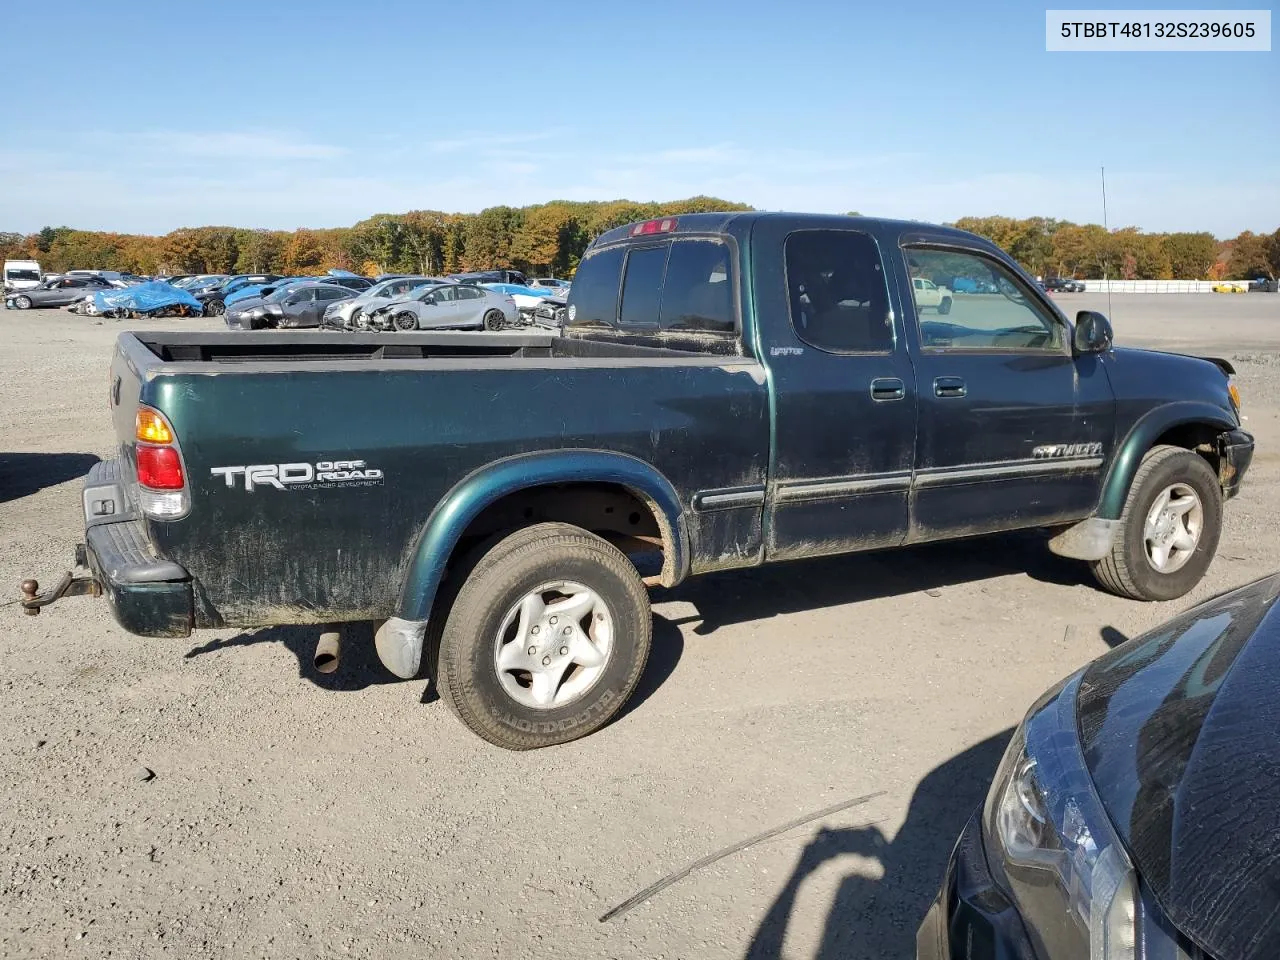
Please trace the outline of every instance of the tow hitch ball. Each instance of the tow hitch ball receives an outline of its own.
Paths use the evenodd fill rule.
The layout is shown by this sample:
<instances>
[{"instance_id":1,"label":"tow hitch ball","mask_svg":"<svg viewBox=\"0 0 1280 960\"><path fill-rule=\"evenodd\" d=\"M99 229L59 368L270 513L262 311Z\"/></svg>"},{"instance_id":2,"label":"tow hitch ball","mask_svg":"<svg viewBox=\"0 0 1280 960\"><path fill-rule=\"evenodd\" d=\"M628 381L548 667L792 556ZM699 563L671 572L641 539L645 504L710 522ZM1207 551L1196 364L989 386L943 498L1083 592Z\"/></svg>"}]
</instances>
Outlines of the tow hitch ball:
<instances>
[{"instance_id":1,"label":"tow hitch ball","mask_svg":"<svg viewBox=\"0 0 1280 960\"><path fill-rule=\"evenodd\" d=\"M21 604L26 615L38 615L42 608L64 597L71 596L87 595L96 597L101 595L101 585L92 577L76 577L70 572L66 572L56 586L50 590L40 593L39 583L34 579L24 580L21 585L22 597Z\"/></svg>"},{"instance_id":2,"label":"tow hitch ball","mask_svg":"<svg viewBox=\"0 0 1280 960\"><path fill-rule=\"evenodd\" d=\"M64 573L55 587L42 593L38 581L34 579L25 579L20 586L22 595L21 604L25 614L34 616L39 614L42 608L64 597L85 595L97 597L102 595L101 584L92 576L76 576L70 571ZM78 545L76 552L77 564L81 566L87 565L83 545Z\"/></svg>"}]
</instances>

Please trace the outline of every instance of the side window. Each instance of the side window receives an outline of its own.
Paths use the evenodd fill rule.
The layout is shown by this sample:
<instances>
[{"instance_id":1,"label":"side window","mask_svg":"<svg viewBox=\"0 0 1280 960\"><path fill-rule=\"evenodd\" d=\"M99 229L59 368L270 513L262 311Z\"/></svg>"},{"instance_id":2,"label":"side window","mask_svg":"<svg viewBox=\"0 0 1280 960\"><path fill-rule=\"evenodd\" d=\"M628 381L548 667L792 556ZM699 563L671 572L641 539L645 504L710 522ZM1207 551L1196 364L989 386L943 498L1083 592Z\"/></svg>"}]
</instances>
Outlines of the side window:
<instances>
[{"instance_id":1,"label":"side window","mask_svg":"<svg viewBox=\"0 0 1280 960\"><path fill-rule=\"evenodd\" d=\"M585 258L578 267L568 301L568 314L570 326L613 326L617 315L619 291L624 250L621 245L604 249Z\"/></svg>"},{"instance_id":2,"label":"side window","mask_svg":"<svg viewBox=\"0 0 1280 960\"><path fill-rule=\"evenodd\" d=\"M657 326L659 318L659 307L662 294L663 280L670 244L666 243L657 247L636 247L629 251L622 288L620 324L633 326Z\"/></svg>"},{"instance_id":3,"label":"side window","mask_svg":"<svg viewBox=\"0 0 1280 960\"><path fill-rule=\"evenodd\" d=\"M862 232L846 230L805 230L787 236L784 247L787 286L792 325L799 339L821 350L837 353L888 353L894 351L895 339L884 269L877 246L870 236Z\"/></svg>"},{"instance_id":4,"label":"side window","mask_svg":"<svg viewBox=\"0 0 1280 960\"><path fill-rule=\"evenodd\" d=\"M453 302L455 299L455 292L464 288L460 287L441 286L431 291L434 295L437 303L442 303Z\"/></svg>"},{"instance_id":5,"label":"side window","mask_svg":"<svg viewBox=\"0 0 1280 960\"><path fill-rule=\"evenodd\" d=\"M457 299L462 300L477 300L484 298L484 292L478 288L472 287L464 287L457 290Z\"/></svg>"},{"instance_id":6,"label":"side window","mask_svg":"<svg viewBox=\"0 0 1280 960\"><path fill-rule=\"evenodd\" d=\"M316 300L326 301L330 301L347 298L350 292L344 289L335 289L317 288L316 295Z\"/></svg>"},{"instance_id":7,"label":"side window","mask_svg":"<svg viewBox=\"0 0 1280 960\"><path fill-rule=\"evenodd\" d=\"M662 289L660 325L663 330L688 330L732 332L736 327L729 247L717 241L676 239L671 245Z\"/></svg>"},{"instance_id":8,"label":"side window","mask_svg":"<svg viewBox=\"0 0 1280 960\"><path fill-rule=\"evenodd\" d=\"M976 253L946 249L917 247L904 250L909 272L913 278L913 291L922 347L931 350L992 352L1062 352L1065 345L1065 326L1029 292L1023 281L998 260ZM992 291L988 293L964 292L972 289Z\"/></svg>"}]
</instances>

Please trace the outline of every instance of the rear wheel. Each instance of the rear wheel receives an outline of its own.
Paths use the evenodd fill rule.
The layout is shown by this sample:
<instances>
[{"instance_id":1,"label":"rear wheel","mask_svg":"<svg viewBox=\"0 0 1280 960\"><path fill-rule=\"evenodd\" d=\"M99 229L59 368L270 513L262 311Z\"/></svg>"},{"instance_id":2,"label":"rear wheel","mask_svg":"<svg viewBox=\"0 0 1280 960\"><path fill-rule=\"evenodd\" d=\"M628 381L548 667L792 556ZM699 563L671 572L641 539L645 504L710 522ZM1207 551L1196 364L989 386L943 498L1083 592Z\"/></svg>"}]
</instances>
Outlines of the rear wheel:
<instances>
[{"instance_id":1,"label":"rear wheel","mask_svg":"<svg viewBox=\"0 0 1280 960\"><path fill-rule=\"evenodd\" d=\"M418 319L416 315L408 311L396 314L393 318L392 323L395 330L402 331L416 330L418 327Z\"/></svg>"},{"instance_id":2,"label":"rear wheel","mask_svg":"<svg viewBox=\"0 0 1280 960\"><path fill-rule=\"evenodd\" d=\"M32 300L27 296L23 295L13 299L14 308L23 310L32 308Z\"/></svg>"},{"instance_id":3,"label":"rear wheel","mask_svg":"<svg viewBox=\"0 0 1280 960\"><path fill-rule=\"evenodd\" d=\"M1175 599L1188 593L1203 578L1214 556L1221 532L1222 498L1216 474L1202 456L1179 447L1159 446L1148 452L1134 477L1110 554L1091 565L1095 576L1106 589L1119 595L1146 601Z\"/></svg>"},{"instance_id":4,"label":"rear wheel","mask_svg":"<svg viewBox=\"0 0 1280 960\"><path fill-rule=\"evenodd\" d=\"M486 312L483 317L484 329L492 331L501 329L505 324L505 317L502 311L495 308Z\"/></svg>"},{"instance_id":5,"label":"rear wheel","mask_svg":"<svg viewBox=\"0 0 1280 960\"><path fill-rule=\"evenodd\" d=\"M619 550L586 530L563 523L541 523L510 534L491 547L467 574L447 614L434 657L439 695L471 730L491 743L512 750L532 749L570 741L596 731L616 715L634 691L647 659L651 638L651 618L646 591L635 568Z\"/></svg>"},{"instance_id":6,"label":"rear wheel","mask_svg":"<svg viewBox=\"0 0 1280 960\"><path fill-rule=\"evenodd\" d=\"M937 311L940 315L944 315L949 314L952 306L952 298L943 298L938 306Z\"/></svg>"}]
</instances>

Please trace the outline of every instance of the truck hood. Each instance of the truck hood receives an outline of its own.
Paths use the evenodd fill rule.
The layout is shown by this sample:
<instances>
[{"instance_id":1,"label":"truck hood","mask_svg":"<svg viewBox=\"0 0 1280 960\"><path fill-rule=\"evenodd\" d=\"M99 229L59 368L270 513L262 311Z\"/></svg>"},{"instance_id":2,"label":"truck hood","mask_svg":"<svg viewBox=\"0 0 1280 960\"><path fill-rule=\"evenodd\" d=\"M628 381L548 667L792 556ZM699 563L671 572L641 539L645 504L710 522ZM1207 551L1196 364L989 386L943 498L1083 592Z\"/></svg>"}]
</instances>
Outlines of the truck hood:
<instances>
[{"instance_id":1,"label":"truck hood","mask_svg":"<svg viewBox=\"0 0 1280 960\"><path fill-rule=\"evenodd\" d=\"M1100 798L1143 881L1174 925L1211 955L1249 960L1280 956L1280 913L1275 907L1280 874L1280 707L1275 691L1280 688L1280 575L1272 576L1209 601L1159 629L1116 648L1087 668L1077 701L1079 728L1086 761Z\"/></svg>"}]
</instances>

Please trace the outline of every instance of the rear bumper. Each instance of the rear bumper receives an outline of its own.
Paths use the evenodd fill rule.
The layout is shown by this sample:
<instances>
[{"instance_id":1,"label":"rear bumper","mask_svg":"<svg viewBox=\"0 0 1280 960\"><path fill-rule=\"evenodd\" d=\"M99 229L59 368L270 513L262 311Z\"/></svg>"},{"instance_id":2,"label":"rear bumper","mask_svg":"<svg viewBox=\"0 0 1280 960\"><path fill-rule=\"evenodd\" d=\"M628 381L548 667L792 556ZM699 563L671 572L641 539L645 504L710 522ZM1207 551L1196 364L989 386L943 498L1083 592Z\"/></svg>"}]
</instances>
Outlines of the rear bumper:
<instances>
[{"instance_id":1,"label":"rear bumper","mask_svg":"<svg viewBox=\"0 0 1280 960\"><path fill-rule=\"evenodd\" d=\"M83 497L85 522L85 561L108 599L115 619L129 632L143 636L184 637L190 635L193 625L193 592L191 578L186 570L176 563L156 556L147 537L144 522L137 516L128 494L129 484L120 460L105 460L94 465L86 478Z\"/></svg>"},{"instance_id":2,"label":"rear bumper","mask_svg":"<svg viewBox=\"0 0 1280 960\"><path fill-rule=\"evenodd\" d=\"M158 560L149 552L142 521L133 520L92 526L86 532L86 560L110 605L114 618L125 629L136 635L158 637L185 637L190 635L193 624L193 595L191 581L185 570L169 561Z\"/></svg>"},{"instance_id":3,"label":"rear bumper","mask_svg":"<svg viewBox=\"0 0 1280 960\"><path fill-rule=\"evenodd\" d=\"M956 957L971 960L1036 960L1037 956L1028 938L1021 919L1013 905L992 881L982 844L979 814L975 812L965 827L951 857L941 889L917 933L917 960L951 960Z\"/></svg>"},{"instance_id":4,"label":"rear bumper","mask_svg":"<svg viewBox=\"0 0 1280 960\"><path fill-rule=\"evenodd\" d=\"M1237 495L1244 477L1251 463L1254 451L1254 437L1245 431L1236 429L1219 435L1219 479L1223 492L1224 499L1229 499Z\"/></svg>"}]
</instances>

